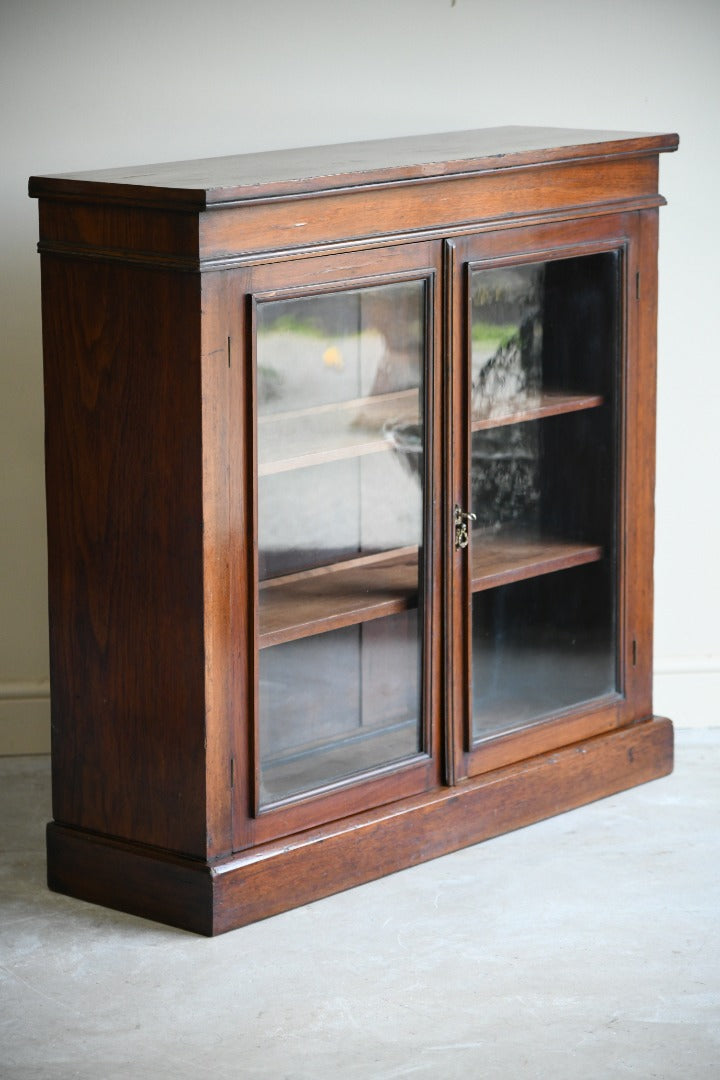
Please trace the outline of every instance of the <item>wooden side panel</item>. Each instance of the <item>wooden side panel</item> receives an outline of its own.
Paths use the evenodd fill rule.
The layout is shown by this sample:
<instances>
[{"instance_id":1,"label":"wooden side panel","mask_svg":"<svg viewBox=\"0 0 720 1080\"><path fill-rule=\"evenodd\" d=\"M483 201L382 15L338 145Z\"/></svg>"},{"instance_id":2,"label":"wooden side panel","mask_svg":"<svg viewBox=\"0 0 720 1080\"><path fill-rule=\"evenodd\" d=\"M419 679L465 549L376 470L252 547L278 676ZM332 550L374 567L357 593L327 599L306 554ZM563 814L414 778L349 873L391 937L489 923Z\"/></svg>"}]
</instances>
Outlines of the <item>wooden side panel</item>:
<instances>
[{"instance_id":1,"label":"wooden side panel","mask_svg":"<svg viewBox=\"0 0 720 1080\"><path fill-rule=\"evenodd\" d=\"M204 714L199 289L199 277L103 264L44 258L43 287L54 816L58 822L179 851L205 854Z\"/></svg>"},{"instance_id":2,"label":"wooden side panel","mask_svg":"<svg viewBox=\"0 0 720 1080\"><path fill-rule=\"evenodd\" d=\"M185 212L171 212L144 207L135 207L94 202L78 203L41 198L39 205L40 249L46 246L80 252L106 254L138 262L151 261L161 264L165 261L193 266L197 263L198 239L197 214Z\"/></svg>"}]
</instances>

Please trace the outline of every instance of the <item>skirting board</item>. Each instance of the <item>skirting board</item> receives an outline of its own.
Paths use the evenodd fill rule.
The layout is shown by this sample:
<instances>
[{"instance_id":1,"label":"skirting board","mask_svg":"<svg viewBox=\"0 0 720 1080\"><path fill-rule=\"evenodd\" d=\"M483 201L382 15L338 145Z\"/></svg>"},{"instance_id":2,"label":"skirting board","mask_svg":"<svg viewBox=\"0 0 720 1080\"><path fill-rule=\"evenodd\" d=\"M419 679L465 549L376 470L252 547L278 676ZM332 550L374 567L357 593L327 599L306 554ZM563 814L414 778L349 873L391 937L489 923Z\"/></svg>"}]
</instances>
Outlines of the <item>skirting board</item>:
<instances>
[{"instance_id":1,"label":"skirting board","mask_svg":"<svg viewBox=\"0 0 720 1080\"><path fill-rule=\"evenodd\" d=\"M674 658L658 661L654 678L654 700L657 713L672 717L677 728L720 727L720 659L713 656L706 658ZM29 684L0 684L0 756L44 754L50 752L50 709L49 692L43 683L36 688Z\"/></svg>"},{"instance_id":2,"label":"skirting board","mask_svg":"<svg viewBox=\"0 0 720 1080\"><path fill-rule=\"evenodd\" d=\"M673 760L673 730L670 720L654 718L490 773L456 786L417 796L242 852L210 865L116 841L52 823L48 827L48 884L58 892L207 935L222 933L549 817L670 773Z\"/></svg>"},{"instance_id":3,"label":"skirting board","mask_svg":"<svg viewBox=\"0 0 720 1080\"><path fill-rule=\"evenodd\" d=\"M708 728L720 726L720 658L713 656L703 657L678 657L657 661L654 677L654 707L660 714L672 716L676 728Z\"/></svg>"},{"instance_id":4,"label":"skirting board","mask_svg":"<svg viewBox=\"0 0 720 1080\"><path fill-rule=\"evenodd\" d=\"M0 684L0 756L46 754L50 753L50 696L46 685L11 683L13 684Z\"/></svg>"}]
</instances>

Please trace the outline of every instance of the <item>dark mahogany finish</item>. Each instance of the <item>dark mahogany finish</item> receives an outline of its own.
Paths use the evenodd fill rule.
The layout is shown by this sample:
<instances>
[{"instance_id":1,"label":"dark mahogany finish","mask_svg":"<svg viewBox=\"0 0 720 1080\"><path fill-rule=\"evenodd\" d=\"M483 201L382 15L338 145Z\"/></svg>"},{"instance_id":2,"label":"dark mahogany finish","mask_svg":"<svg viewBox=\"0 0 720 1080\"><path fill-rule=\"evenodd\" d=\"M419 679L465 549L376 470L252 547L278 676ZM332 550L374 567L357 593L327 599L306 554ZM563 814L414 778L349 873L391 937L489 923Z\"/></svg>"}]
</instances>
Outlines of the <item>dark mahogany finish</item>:
<instances>
[{"instance_id":1,"label":"dark mahogany finish","mask_svg":"<svg viewBox=\"0 0 720 1080\"><path fill-rule=\"evenodd\" d=\"M651 713L656 280L658 154L677 148L677 136L522 128L488 130L30 179L30 194L39 199L45 381L54 822L48 826L48 883L58 891L206 934L219 933L663 775L672 769L672 726ZM469 267L613 252L622 256L622 401L620 416L617 692L473 745L469 732L469 598L476 593L600 563L605 551L595 540L471 535L469 550L453 547L452 506L466 504L471 433L531 421L548 422L604 408L601 393L544 391L527 410L471 419L463 368L468 330L463 298ZM398 281L423 281L426 299L426 546L422 557L411 547L257 584L254 304L256 300ZM417 609L419 574L424 591L422 752L399 763L260 810L256 676L259 650ZM267 473L295 467L294 460L260 464Z\"/></svg>"}]
</instances>

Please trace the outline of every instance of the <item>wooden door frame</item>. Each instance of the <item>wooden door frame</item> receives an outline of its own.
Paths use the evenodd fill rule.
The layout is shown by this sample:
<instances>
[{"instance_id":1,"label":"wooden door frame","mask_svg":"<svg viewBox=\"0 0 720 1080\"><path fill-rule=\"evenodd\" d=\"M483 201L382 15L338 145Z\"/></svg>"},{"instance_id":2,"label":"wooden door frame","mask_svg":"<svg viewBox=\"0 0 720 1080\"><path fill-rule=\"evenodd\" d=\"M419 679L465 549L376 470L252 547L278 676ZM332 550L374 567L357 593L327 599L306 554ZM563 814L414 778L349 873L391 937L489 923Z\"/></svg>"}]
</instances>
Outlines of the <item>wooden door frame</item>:
<instances>
[{"instance_id":1,"label":"wooden door frame","mask_svg":"<svg viewBox=\"0 0 720 1080\"><path fill-rule=\"evenodd\" d=\"M424 750L406 762L386 765L261 809L259 804L258 675L257 500L257 480L246 486L244 515L248 542L243 559L238 538L237 567L243 567L235 591L238 609L246 596L250 601L247 660L237 657L235 727L235 777L233 795L235 851L436 788L441 780L442 756L440 750L440 643L432 628L438 625L441 587L438 575L432 572L436 549L441 549L440 480L442 476L439 403L441 395L441 245L434 240L333 255L276 260L229 273L235 278L229 291L231 309L244 311L244 363L250 388L244 411L238 402L236 436L245 442L245 459L253 465L247 474L256 477L254 311L257 301L315 295L357 288L420 280L426 282L425 413L427 452L425 514L423 665L422 698ZM230 491L243 489L241 477L230 481Z\"/></svg>"},{"instance_id":2,"label":"wooden door frame","mask_svg":"<svg viewBox=\"0 0 720 1080\"><path fill-rule=\"evenodd\" d=\"M446 463L445 536L445 603L448 730L446 745L446 781L451 784L651 717L652 713L652 561L654 522L653 492L654 486L655 326L657 307L657 280L653 244L656 240L657 210L585 218L572 223L537 225L446 240L444 247L446 343L451 388L445 412L451 455ZM453 505L469 506L470 405L468 368L470 321L468 294L470 265L507 265L587 255L614 250L621 252L619 413L618 418L617 671L619 692L559 711L528 727L472 744L470 590L467 550L454 551L452 524Z\"/></svg>"}]
</instances>

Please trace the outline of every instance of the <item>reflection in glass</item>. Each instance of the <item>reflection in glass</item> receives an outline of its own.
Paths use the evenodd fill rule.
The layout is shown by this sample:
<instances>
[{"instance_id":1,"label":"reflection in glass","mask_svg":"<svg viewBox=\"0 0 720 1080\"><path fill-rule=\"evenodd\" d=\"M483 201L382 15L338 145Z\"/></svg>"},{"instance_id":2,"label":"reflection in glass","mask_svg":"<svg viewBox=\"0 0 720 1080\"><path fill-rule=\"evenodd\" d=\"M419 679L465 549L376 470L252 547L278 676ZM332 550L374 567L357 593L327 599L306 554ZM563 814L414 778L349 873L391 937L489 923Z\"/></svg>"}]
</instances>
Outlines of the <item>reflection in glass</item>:
<instances>
[{"instance_id":1,"label":"reflection in glass","mask_svg":"<svg viewBox=\"0 0 720 1080\"><path fill-rule=\"evenodd\" d=\"M538 400L541 388L542 328L541 310L544 275L544 264L478 271L471 275L471 293L472 315L471 340L472 420L479 420L508 415Z\"/></svg>"},{"instance_id":2,"label":"reflection in glass","mask_svg":"<svg viewBox=\"0 0 720 1080\"><path fill-rule=\"evenodd\" d=\"M475 741L528 724L563 709L616 690L615 573L617 521L616 385L619 350L619 255L611 252L587 257L473 271L470 278L471 328L471 510L477 516L471 539L473 730Z\"/></svg>"},{"instance_id":3,"label":"reflection in glass","mask_svg":"<svg viewBox=\"0 0 720 1080\"><path fill-rule=\"evenodd\" d=\"M320 787L420 752L420 570L423 539L424 453L423 390L425 302L424 283L417 281L258 303L257 312L256 369L258 482L258 525L261 803L267 804Z\"/></svg>"},{"instance_id":4,"label":"reflection in glass","mask_svg":"<svg viewBox=\"0 0 720 1080\"><path fill-rule=\"evenodd\" d=\"M264 805L418 753L419 745L418 619L416 610L263 649L260 654L260 736L263 753L261 776L261 800Z\"/></svg>"}]
</instances>

